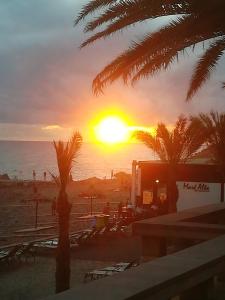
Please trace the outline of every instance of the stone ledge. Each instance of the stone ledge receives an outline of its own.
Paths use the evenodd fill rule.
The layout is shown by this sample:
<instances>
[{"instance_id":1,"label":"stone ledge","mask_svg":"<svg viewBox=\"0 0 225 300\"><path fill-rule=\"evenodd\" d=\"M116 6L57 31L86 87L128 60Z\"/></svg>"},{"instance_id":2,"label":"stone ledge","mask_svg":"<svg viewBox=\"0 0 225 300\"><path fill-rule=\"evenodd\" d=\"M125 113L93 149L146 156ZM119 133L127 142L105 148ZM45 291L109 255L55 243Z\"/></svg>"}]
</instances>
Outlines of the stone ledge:
<instances>
[{"instance_id":1,"label":"stone ledge","mask_svg":"<svg viewBox=\"0 0 225 300\"><path fill-rule=\"evenodd\" d=\"M106 300L145 299L153 300L162 299L168 299L196 286L207 281L219 273L225 270L225 235L217 238L186 249L171 255L164 256L153 261L145 263L140 266L116 275L86 284L57 295L46 298L46 300L70 300L74 299L91 300L108 299Z\"/></svg>"}]
</instances>

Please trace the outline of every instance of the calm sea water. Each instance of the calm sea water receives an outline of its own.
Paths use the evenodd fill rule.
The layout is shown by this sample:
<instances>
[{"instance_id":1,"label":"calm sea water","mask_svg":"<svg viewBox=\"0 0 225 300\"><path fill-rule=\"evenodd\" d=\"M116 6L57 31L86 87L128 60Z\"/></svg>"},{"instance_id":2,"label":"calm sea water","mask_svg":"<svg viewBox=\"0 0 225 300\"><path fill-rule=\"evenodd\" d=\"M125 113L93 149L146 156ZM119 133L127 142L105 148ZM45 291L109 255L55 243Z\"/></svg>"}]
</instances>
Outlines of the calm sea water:
<instances>
[{"instance_id":1,"label":"calm sea water","mask_svg":"<svg viewBox=\"0 0 225 300\"><path fill-rule=\"evenodd\" d=\"M72 171L73 177L76 180L83 179L95 176L101 178L105 177L110 179L111 170L114 170L114 172L123 171L131 173L132 160L149 160L154 159L154 153L141 144L124 144L113 146L105 146L97 144L84 143L77 158L77 162L75 163ZM44 171L50 171L57 174L57 168L55 152L51 142L28 142L6 141L0 141L0 174L7 173L11 178L26 179L32 179L32 171L36 170L36 178L42 180ZM51 178L47 175L49 180Z\"/></svg>"}]
</instances>

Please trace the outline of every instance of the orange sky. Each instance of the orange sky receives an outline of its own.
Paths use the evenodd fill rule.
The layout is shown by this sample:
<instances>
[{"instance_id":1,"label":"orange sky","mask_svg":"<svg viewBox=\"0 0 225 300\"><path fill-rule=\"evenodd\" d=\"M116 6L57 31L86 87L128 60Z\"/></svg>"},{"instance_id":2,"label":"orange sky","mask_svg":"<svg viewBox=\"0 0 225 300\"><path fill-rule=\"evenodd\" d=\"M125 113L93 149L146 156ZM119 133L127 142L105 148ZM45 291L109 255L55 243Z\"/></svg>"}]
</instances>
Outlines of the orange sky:
<instances>
[{"instance_id":1,"label":"orange sky","mask_svg":"<svg viewBox=\"0 0 225 300\"><path fill-rule=\"evenodd\" d=\"M81 26L73 28L73 18L87 0L68 1L32 0L20 2L15 0L1 2L0 14L1 26L1 37L0 58L1 62L0 75L0 139L27 140L49 140L61 138L65 139L74 128L80 131L86 140L90 140L91 125L98 116L108 111L117 111L127 119L130 126L152 126L161 121L172 125L180 113L191 114L201 112L207 112L212 109L223 111L225 107L224 92L220 87L222 79L224 79L224 59L211 79L189 104L184 101L193 66L201 51L194 53L190 52L169 70L149 79L140 81L134 88L125 85L121 82L117 82L105 90L105 94L96 97L92 94L91 85L92 80L97 73L129 44L131 39L143 36L150 27L146 22L108 40L101 41L80 51L79 46L84 38ZM159 24L157 20L150 25L153 31Z\"/></svg>"}]
</instances>

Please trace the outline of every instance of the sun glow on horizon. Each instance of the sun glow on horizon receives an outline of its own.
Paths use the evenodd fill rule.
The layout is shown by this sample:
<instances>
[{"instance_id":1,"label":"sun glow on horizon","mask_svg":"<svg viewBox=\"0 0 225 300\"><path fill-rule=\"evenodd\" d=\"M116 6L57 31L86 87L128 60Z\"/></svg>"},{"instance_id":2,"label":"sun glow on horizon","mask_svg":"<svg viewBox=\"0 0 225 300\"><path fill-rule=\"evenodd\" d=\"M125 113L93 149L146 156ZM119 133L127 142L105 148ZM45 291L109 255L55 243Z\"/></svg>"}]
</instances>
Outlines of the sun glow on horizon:
<instances>
[{"instance_id":1,"label":"sun glow on horizon","mask_svg":"<svg viewBox=\"0 0 225 300\"><path fill-rule=\"evenodd\" d=\"M125 122L119 117L115 116L110 116L106 117L97 124L94 129L96 139L100 142L108 144L114 144L127 142L129 138L129 129Z\"/></svg>"},{"instance_id":2,"label":"sun glow on horizon","mask_svg":"<svg viewBox=\"0 0 225 300\"><path fill-rule=\"evenodd\" d=\"M154 136L156 135L156 126L152 124L152 125L148 126L142 125L133 125L136 123L134 117L114 108L111 108L96 114L94 118L90 120L89 126L90 130L90 139L94 142L102 145L108 149L115 149L121 146L128 143L132 144L135 143L139 143L140 141L136 139L134 132L139 130L147 132Z\"/></svg>"}]
</instances>

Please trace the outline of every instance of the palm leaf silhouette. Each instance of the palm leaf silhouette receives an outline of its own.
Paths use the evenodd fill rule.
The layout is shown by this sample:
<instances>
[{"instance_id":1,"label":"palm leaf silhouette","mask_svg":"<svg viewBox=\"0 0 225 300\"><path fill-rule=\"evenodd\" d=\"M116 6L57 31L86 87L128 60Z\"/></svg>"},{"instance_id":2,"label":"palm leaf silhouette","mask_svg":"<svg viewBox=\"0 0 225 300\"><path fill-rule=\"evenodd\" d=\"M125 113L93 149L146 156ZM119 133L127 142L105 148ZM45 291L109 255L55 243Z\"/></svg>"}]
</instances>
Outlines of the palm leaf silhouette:
<instances>
[{"instance_id":1,"label":"palm leaf silhouette","mask_svg":"<svg viewBox=\"0 0 225 300\"><path fill-rule=\"evenodd\" d=\"M167 16L173 16L173 20L168 22L164 27L153 33L148 34L138 40L132 42L129 48L117 57L110 63L97 75L93 81L93 92L96 94L101 93L107 85L122 77L125 83L135 83L142 78L148 77L155 74L159 71L167 69L172 63L185 53L186 49L191 48L195 52L195 46L207 41L205 52L199 60L196 67L188 90L186 99L190 100L202 85L209 79L213 69L215 68L224 52L225 24L225 2L222 0L211 1L207 0L187 0L183 1L169 0L122 0L118 1L108 0L93 0L85 5L75 21L75 25L95 13L97 16L87 22L84 28L84 32L97 32L92 34L87 40L82 43L81 47L84 47L100 39L109 37L114 34L123 30L128 27L147 20L151 20Z\"/></svg>"}]
</instances>

